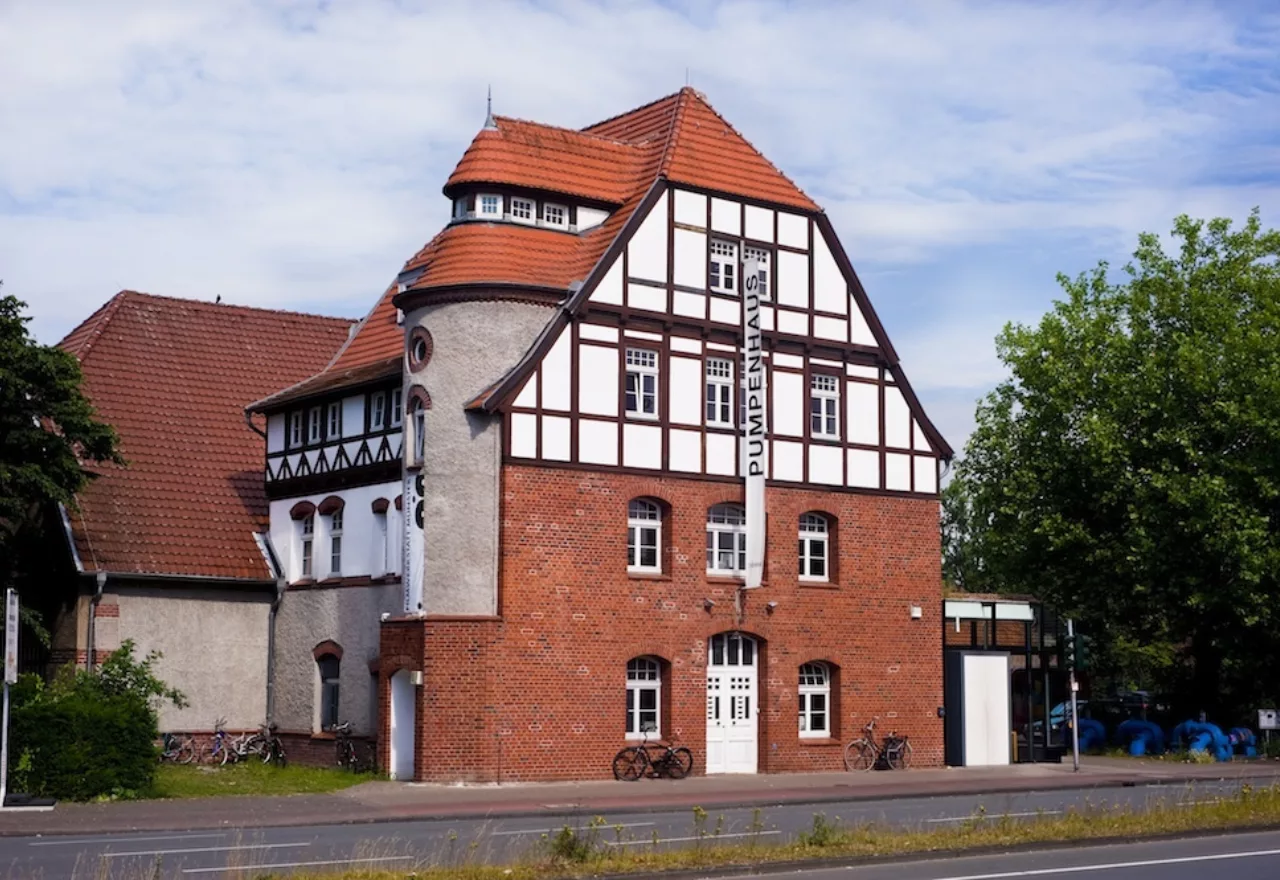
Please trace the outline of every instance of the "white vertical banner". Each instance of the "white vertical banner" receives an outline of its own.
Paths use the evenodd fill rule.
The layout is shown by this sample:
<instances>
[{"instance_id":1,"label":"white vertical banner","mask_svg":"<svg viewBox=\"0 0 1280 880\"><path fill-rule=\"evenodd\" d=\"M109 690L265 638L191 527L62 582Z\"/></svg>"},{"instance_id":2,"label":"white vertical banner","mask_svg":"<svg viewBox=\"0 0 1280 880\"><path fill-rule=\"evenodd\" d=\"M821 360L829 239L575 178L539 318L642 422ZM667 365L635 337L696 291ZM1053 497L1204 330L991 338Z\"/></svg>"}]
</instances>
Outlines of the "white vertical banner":
<instances>
[{"instance_id":1,"label":"white vertical banner","mask_svg":"<svg viewBox=\"0 0 1280 880\"><path fill-rule=\"evenodd\" d=\"M423 612L423 580L425 560L424 517L424 476L420 469L406 470L404 479L402 512L404 528L402 579L405 614L417 614Z\"/></svg>"},{"instance_id":2,"label":"white vertical banner","mask_svg":"<svg viewBox=\"0 0 1280 880\"><path fill-rule=\"evenodd\" d=\"M760 324L760 294L759 261L752 259L743 263L743 332L744 336L742 392L745 406L745 418L743 426L743 471L745 479L746 549L745 588L756 588L762 584L766 540L765 477L767 470L766 413L766 373L763 360L762 334Z\"/></svg>"},{"instance_id":3,"label":"white vertical banner","mask_svg":"<svg viewBox=\"0 0 1280 880\"><path fill-rule=\"evenodd\" d=\"M16 684L18 673L19 606L17 592L11 588L6 590L5 666L4 677L4 684Z\"/></svg>"}]
</instances>

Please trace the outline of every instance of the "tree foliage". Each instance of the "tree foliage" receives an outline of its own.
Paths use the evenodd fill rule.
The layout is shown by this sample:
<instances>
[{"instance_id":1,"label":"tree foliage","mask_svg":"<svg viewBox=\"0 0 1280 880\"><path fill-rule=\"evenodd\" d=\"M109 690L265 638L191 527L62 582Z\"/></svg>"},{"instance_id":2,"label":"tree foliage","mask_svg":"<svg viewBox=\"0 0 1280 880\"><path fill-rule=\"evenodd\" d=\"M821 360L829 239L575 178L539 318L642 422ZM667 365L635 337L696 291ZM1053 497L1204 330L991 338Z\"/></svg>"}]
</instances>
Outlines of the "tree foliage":
<instances>
[{"instance_id":1,"label":"tree foliage","mask_svg":"<svg viewBox=\"0 0 1280 880\"><path fill-rule=\"evenodd\" d=\"M1256 209L1243 226L1178 217L1172 229L1178 252L1166 253L1157 235L1145 233L1119 284L1110 279L1106 262L1076 278L1058 277L1065 295L1035 327L1008 325L997 339L997 350L1011 375L979 404L976 427L945 496L947 574L966 588L1031 593L1073 615L1098 637L1101 661L1119 682L1174 690L1205 709L1240 712L1280 696L1273 670L1280 657L1280 285L1280 232L1263 230Z\"/></svg>"}]
</instances>

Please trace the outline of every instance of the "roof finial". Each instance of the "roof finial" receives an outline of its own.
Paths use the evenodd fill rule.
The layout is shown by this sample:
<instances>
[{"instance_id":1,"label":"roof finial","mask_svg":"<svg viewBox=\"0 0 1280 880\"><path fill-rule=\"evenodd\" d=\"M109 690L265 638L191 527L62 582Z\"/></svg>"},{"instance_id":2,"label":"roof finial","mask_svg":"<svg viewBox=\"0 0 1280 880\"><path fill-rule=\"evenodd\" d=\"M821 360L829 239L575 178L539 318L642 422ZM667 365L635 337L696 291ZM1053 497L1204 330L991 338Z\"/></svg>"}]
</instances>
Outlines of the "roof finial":
<instances>
[{"instance_id":1,"label":"roof finial","mask_svg":"<svg viewBox=\"0 0 1280 880\"><path fill-rule=\"evenodd\" d=\"M497 130L497 126L492 111L492 89L490 84L488 89L487 104L487 113L485 122L483 128L486 130Z\"/></svg>"}]
</instances>

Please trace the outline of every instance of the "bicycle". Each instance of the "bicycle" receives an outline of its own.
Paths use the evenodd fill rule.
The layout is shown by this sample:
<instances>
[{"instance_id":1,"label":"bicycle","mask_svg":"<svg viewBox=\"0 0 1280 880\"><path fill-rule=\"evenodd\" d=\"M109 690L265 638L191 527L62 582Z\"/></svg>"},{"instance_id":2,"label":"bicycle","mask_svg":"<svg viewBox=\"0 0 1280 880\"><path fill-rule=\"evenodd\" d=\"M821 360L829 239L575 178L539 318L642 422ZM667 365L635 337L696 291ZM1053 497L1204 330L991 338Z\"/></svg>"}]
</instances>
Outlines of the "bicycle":
<instances>
[{"instance_id":1,"label":"bicycle","mask_svg":"<svg viewBox=\"0 0 1280 880\"><path fill-rule=\"evenodd\" d=\"M215 728L214 733L210 740L201 751L200 762L210 764L217 763L224 766L229 762L235 760L232 756L234 752L225 729L226 719L220 718L215 721Z\"/></svg>"},{"instance_id":2,"label":"bicycle","mask_svg":"<svg viewBox=\"0 0 1280 880\"><path fill-rule=\"evenodd\" d=\"M194 737L189 734L180 735L172 733L164 733L162 741L162 746L159 755L160 762L168 761L184 765L189 764L196 760L197 754Z\"/></svg>"},{"instance_id":3,"label":"bicycle","mask_svg":"<svg viewBox=\"0 0 1280 880\"><path fill-rule=\"evenodd\" d=\"M908 736L904 735L900 737L894 731L884 738L883 744L877 744L874 735L876 719L871 719L864 727L860 736L845 746L844 761L846 770L851 772L870 770L882 762L891 769L906 769L910 763L912 751Z\"/></svg>"},{"instance_id":4,"label":"bicycle","mask_svg":"<svg viewBox=\"0 0 1280 880\"><path fill-rule=\"evenodd\" d=\"M351 736L351 724L348 720L339 724L334 725L329 729L336 734L336 762L337 766L347 769L354 773L359 772L363 769L356 745Z\"/></svg>"},{"instance_id":5,"label":"bicycle","mask_svg":"<svg viewBox=\"0 0 1280 880\"><path fill-rule=\"evenodd\" d=\"M625 747L616 754L613 760L612 768L615 779L622 781L635 781L643 777L681 779L686 777L693 769L693 756L689 749L668 744L648 743L648 737L654 728L648 726L643 732L642 745Z\"/></svg>"},{"instance_id":6,"label":"bicycle","mask_svg":"<svg viewBox=\"0 0 1280 880\"><path fill-rule=\"evenodd\" d=\"M277 728L275 724L261 726L260 730L264 743L261 753L261 759L264 764L272 764L283 769L287 764L287 757L283 743L276 732Z\"/></svg>"},{"instance_id":7,"label":"bicycle","mask_svg":"<svg viewBox=\"0 0 1280 880\"><path fill-rule=\"evenodd\" d=\"M881 750L884 759L890 769L899 770L908 769L912 754L912 748L907 735L897 736L894 731L885 739Z\"/></svg>"}]
</instances>

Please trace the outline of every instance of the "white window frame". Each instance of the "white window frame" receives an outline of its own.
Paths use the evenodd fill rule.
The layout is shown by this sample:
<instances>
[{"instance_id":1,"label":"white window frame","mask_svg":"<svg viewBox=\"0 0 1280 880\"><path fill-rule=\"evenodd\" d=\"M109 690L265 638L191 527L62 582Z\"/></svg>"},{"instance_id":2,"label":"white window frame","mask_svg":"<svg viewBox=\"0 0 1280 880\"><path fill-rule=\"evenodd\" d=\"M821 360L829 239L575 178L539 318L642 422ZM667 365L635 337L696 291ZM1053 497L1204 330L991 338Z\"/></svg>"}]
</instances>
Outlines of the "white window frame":
<instances>
[{"instance_id":1,"label":"white window frame","mask_svg":"<svg viewBox=\"0 0 1280 880\"><path fill-rule=\"evenodd\" d=\"M509 215L511 220L518 223L531 224L536 223L537 211L537 204L535 200L527 198L512 196L509 201ZM518 212L522 209L526 212L522 217Z\"/></svg>"},{"instance_id":2,"label":"white window frame","mask_svg":"<svg viewBox=\"0 0 1280 880\"><path fill-rule=\"evenodd\" d=\"M499 219L503 217L503 198L500 194L490 193L477 194L476 201L476 217ZM490 203L486 200L492 200L493 210L486 210Z\"/></svg>"},{"instance_id":3,"label":"white window frame","mask_svg":"<svg viewBox=\"0 0 1280 880\"><path fill-rule=\"evenodd\" d=\"M814 438L833 439L840 440L840 381L838 377L822 373L812 373L810 379L810 436Z\"/></svg>"},{"instance_id":4,"label":"white window frame","mask_svg":"<svg viewBox=\"0 0 1280 880\"><path fill-rule=\"evenodd\" d=\"M821 513L806 512L799 518L799 547L798 551L799 569L799 577L802 581L825 582L830 581L830 519ZM814 562L821 562L822 574L814 574Z\"/></svg>"},{"instance_id":5,"label":"white window frame","mask_svg":"<svg viewBox=\"0 0 1280 880\"><path fill-rule=\"evenodd\" d=\"M772 262L772 253L768 249L744 244L743 251L743 264L754 257L759 261L760 265L758 272L759 282L759 295L762 300L771 300L771 292L769 284L770 269Z\"/></svg>"},{"instance_id":6,"label":"white window frame","mask_svg":"<svg viewBox=\"0 0 1280 880\"><path fill-rule=\"evenodd\" d=\"M826 739L831 737L831 702L830 693L831 673L828 665L820 662L801 664L798 679L799 738L804 739ZM817 722L813 718L821 714L821 720Z\"/></svg>"},{"instance_id":7,"label":"white window frame","mask_svg":"<svg viewBox=\"0 0 1280 880\"><path fill-rule=\"evenodd\" d=\"M387 421L387 396L386 392L381 391L372 393L370 403L370 418L369 425L371 431L381 431L385 429Z\"/></svg>"},{"instance_id":8,"label":"white window frame","mask_svg":"<svg viewBox=\"0 0 1280 880\"><path fill-rule=\"evenodd\" d=\"M569 226L569 209L566 205L555 203L544 203L542 212L543 216L542 222L544 226L554 228L567 229ZM548 215L553 212L558 212L562 222L557 222L550 219Z\"/></svg>"},{"instance_id":9,"label":"white window frame","mask_svg":"<svg viewBox=\"0 0 1280 880\"><path fill-rule=\"evenodd\" d=\"M411 464L416 467L423 464L425 457L425 405L420 398L415 397L411 402L411 411L413 444Z\"/></svg>"},{"instance_id":10,"label":"white window frame","mask_svg":"<svg viewBox=\"0 0 1280 880\"><path fill-rule=\"evenodd\" d=\"M704 406L704 415L707 426L734 427L734 362L728 358L707 357L704 367L705 383Z\"/></svg>"},{"instance_id":11,"label":"white window frame","mask_svg":"<svg viewBox=\"0 0 1280 880\"><path fill-rule=\"evenodd\" d=\"M342 401L337 401L329 404L328 408L326 424L327 424L327 438L331 440L341 438L343 429L343 405Z\"/></svg>"},{"instance_id":12,"label":"white window frame","mask_svg":"<svg viewBox=\"0 0 1280 880\"><path fill-rule=\"evenodd\" d=\"M467 199L464 197L455 200L454 204L453 217L456 219L464 219L467 215Z\"/></svg>"},{"instance_id":13,"label":"white window frame","mask_svg":"<svg viewBox=\"0 0 1280 880\"><path fill-rule=\"evenodd\" d=\"M374 514L375 546L379 551L378 560L375 573L385 575L391 572L389 561L389 540L390 534L387 510L382 512Z\"/></svg>"},{"instance_id":14,"label":"white window frame","mask_svg":"<svg viewBox=\"0 0 1280 880\"><path fill-rule=\"evenodd\" d=\"M389 412L390 416L390 424L393 428L402 426L403 422L403 388L394 388L391 393Z\"/></svg>"},{"instance_id":15,"label":"white window frame","mask_svg":"<svg viewBox=\"0 0 1280 880\"><path fill-rule=\"evenodd\" d=\"M627 546L628 558L627 571L634 573L662 573L662 517L660 505L648 499L632 499L628 505L628 542ZM653 561L650 565L643 562L643 551L652 547Z\"/></svg>"},{"instance_id":16,"label":"white window frame","mask_svg":"<svg viewBox=\"0 0 1280 880\"><path fill-rule=\"evenodd\" d=\"M709 291L733 295L738 295L739 258L739 247L737 242L719 238L711 238L709 245L709 266L708 287Z\"/></svg>"},{"instance_id":17,"label":"white window frame","mask_svg":"<svg viewBox=\"0 0 1280 880\"><path fill-rule=\"evenodd\" d=\"M650 420L659 420L659 381L658 352L652 349L627 347L624 354L625 365L624 408L626 416L630 418ZM652 388L646 391L644 387L646 378L651 380ZM651 412L645 412L645 401L651 401Z\"/></svg>"},{"instance_id":18,"label":"white window frame","mask_svg":"<svg viewBox=\"0 0 1280 880\"><path fill-rule=\"evenodd\" d=\"M344 519L344 508L339 508L329 515L329 577L340 577L342 573L342 543Z\"/></svg>"},{"instance_id":19,"label":"white window frame","mask_svg":"<svg viewBox=\"0 0 1280 880\"><path fill-rule=\"evenodd\" d=\"M626 690L628 723L626 733L627 739L640 739L646 736L641 715L652 714L654 729L647 732L648 738L654 739L661 738L661 663L653 657L643 656L628 660L626 672ZM641 693L652 693L653 709L641 709Z\"/></svg>"},{"instance_id":20,"label":"white window frame","mask_svg":"<svg viewBox=\"0 0 1280 880\"><path fill-rule=\"evenodd\" d=\"M321 442L323 429L323 415L321 407L317 406L312 408L308 411L307 426L307 444L317 444Z\"/></svg>"},{"instance_id":21,"label":"white window frame","mask_svg":"<svg viewBox=\"0 0 1280 880\"><path fill-rule=\"evenodd\" d=\"M299 410L291 411L289 416L290 422L290 448L297 448L303 446L303 411Z\"/></svg>"},{"instance_id":22,"label":"white window frame","mask_svg":"<svg viewBox=\"0 0 1280 880\"><path fill-rule=\"evenodd\" d=\"M300 520L299 527L300 552L299 559L299 578L304 579L314 577L314 536L315 514L311 513Z\"/></svg>"},{"instance_id":23,"label":"white window frame","mask_svg":"<svg viewBox=\"0 0 1280 880\"><path fill-rule=\"evenodd\" d=\"M740 504L721 504L709 508L707 516L707 571L708 575L731 576L741 576L745 573L746 541L746 513ZM726 553L729 558L726 566Z\"/></svg>"}]
</instances>

